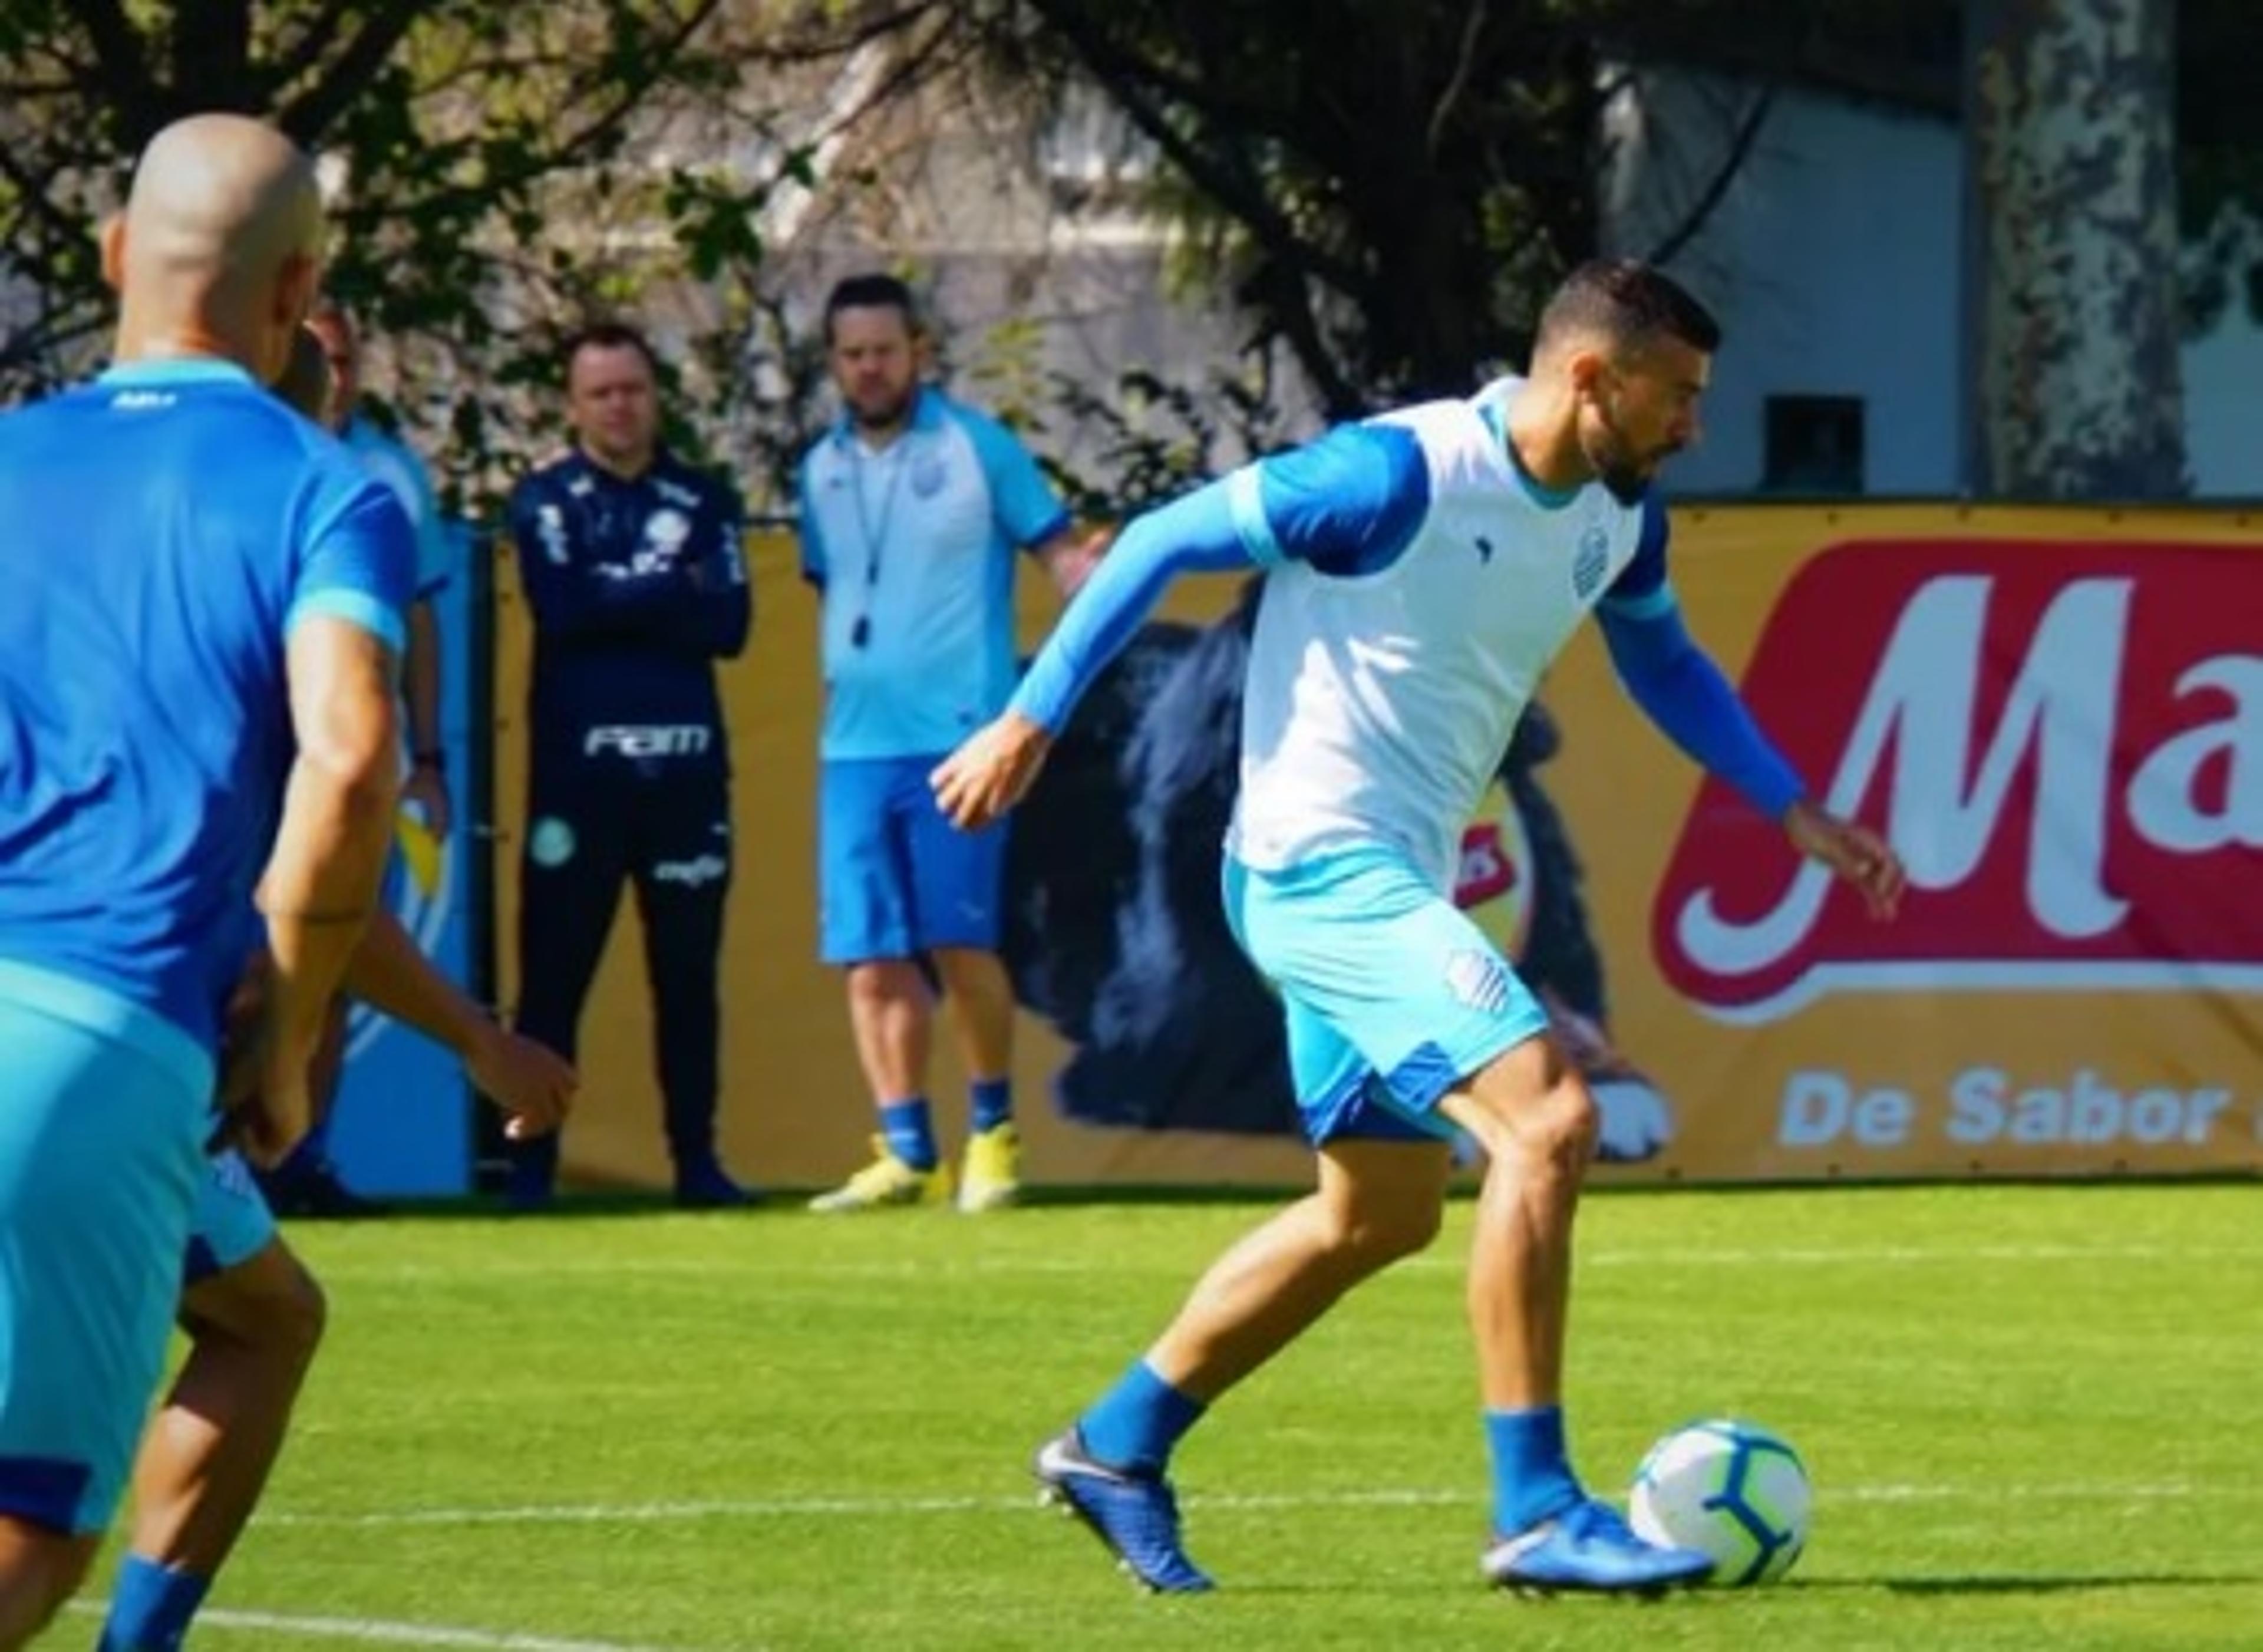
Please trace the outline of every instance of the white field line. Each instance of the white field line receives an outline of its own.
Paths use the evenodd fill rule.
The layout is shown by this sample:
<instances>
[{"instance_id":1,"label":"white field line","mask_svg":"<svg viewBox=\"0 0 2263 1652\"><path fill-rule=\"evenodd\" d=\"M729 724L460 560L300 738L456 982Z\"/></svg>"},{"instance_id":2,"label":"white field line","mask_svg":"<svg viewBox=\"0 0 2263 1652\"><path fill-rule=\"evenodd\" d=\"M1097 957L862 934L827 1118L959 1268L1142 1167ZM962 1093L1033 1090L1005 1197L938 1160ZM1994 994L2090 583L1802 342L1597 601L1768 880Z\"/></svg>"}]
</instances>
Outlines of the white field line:
<instances>
[{"instance_id":1,"label":"white field line","mask_svg":"<svg viewBox=\"0 0 2263 1652\"><path fill-rule=\"evenodd\" d=\"M1772 1266L1968 1266L1977 1263L2041 1264L2244 1262L2263 1261L2263 1246L1941 1244L1930 1246L1599 1248L1577 1253L1581 1267L1674 1269ZM697 1277L736 1272L741 1264L734 1257L707 1256L675 1258L615 1259L581 1257L552 1260L483 1257L475 1264L362 1264L341 1258L324 1261L319 1272L328 1281L386 1283L530 1278ZM1071 1276L1186 1270L1177 1259L1116 1266L1067 1256L821 1262L763 1262L761 1274L767 1279L933 1279L955 1276ZM1459 1257L1433 1256L1403 1261L1394 1271L1463 1270Z\"/></svg>"},{"instance_id":2,"label":"white field line","mask_svg":"<svg viewBox=\"0 0 2263 1652\"><path fill-rule=\"evenodd\" d=\"M1030 1507L1031 1497L956 1496L890 1497L806 1496L387 1511L357 1513L276 1512L256 1515L255 1523L264 1527L378 1527L662 1523L716 1519L891 1518L907 1516L1020 1513ZM2092 1502L2135 1503L2243 1501L2263 1497L2263 1485L2201 1485L2183 1482L2024 1484L1886 1484L1839 1488L1818 1493L1818 1503ZM1378 1489L1301 1494L1189 1495L1181 1501L1190 1510L1284 1511L1327 1508L1475 1506L1483 1501L1479 1490Z\"/></svg>"},{"instance_id":3,"label":"white field line","mask_svg":"<svg viewBox=\"0 0 2263 1652\"><path fill-rule=\"evenodd\" d=\"M242 1610L208 1609L197 1614L198 1629L294 1635L360 1644L459 1649L463 1652L669 1652L666 1648L581 1639L569 1639L362 1618L300 1616ZM97 1615L107 1611L106 1601L78 1601L70 1609L76 1615Z\"/></svg>"}]
</instances>

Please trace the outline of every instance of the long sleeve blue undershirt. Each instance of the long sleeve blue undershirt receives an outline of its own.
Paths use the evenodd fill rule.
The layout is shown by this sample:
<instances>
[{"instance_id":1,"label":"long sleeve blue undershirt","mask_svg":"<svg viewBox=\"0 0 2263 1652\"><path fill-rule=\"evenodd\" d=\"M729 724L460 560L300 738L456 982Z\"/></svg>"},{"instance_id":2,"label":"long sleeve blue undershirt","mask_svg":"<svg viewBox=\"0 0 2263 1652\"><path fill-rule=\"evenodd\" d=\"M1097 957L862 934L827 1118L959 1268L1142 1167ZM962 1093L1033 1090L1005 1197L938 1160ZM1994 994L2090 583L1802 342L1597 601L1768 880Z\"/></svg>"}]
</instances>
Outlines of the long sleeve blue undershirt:
<instances>
[{"instance_id":1,"label":"long sleeve blue undershirt","mask_svg":"<svg viewBox=\"0 0 2263 1652\"><path fill-rule=\"evenodd\" d=\"M1388 565L1412 543L1428 505L1428 471L1406 432L1371 426L1346 426L1292 453L1264 460L1139 517L1127 527L1068 609L1015 694L1010 709L1058 734L1081 696L1136 631L1173 579L1189 571L1233 571L1299 559L1331 573L1366 573ZM1773 820L1805 793L1800 778L1765 737L1722 672L1688 634L1666 572L1666 511L1654 497L1646 507L1642 545L1596 611L1616 671L1636 705L1674 744Z\"/></svg>"}]
</instances>

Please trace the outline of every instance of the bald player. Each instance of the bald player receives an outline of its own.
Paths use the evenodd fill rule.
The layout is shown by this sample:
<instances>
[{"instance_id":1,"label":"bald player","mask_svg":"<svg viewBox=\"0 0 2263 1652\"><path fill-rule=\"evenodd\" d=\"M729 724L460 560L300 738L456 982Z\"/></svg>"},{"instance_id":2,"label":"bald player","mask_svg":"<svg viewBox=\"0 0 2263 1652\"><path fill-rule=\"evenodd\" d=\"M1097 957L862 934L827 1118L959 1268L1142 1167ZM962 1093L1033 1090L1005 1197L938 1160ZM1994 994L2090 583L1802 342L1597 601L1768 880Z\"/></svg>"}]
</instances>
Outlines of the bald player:
<instances>
[{"instance_id":1,"label":"bald player","mask_svg":"<svg viewBox=\"0 0 2263 1652\"><path fill-rule=\"evenodd\" d=\"M163 1403L148 1423L134 1467L132 1539L116 1576L97 1652L170 1652L181 1645L216 1576L239 1540L284 1445L297 1399L322 1336L328 1310L322 1286L279 1234L272 1214L238 1154L231 1149L213 1156L199 1192L181 1280L177 1320L189 1345ZM507 1134L523 1140L556 1127L579 1081L570 1066L545 1047L502 1029L438 970L392 915L380 908L372 916L347 972L347 992L439 1042L459 1056L474 1085L508 1114ZM333 382L322 340L302 328L275 393L317 422ZM264 957L246 973L246 995L255 995L264 976Z\"/></svg>"},{"instance_id":2,"label":"bald player","mask_svg":"<svg viewBox=\"0 0 2263 1652\"><path fill-rule=\"evenodd\" d=\"M397 789L393 691L414 563L410 526L391 491L269 395L319 282L322 210L308 160L275 129L242 117L205 114L167 127L140 156L126 211L104 231L104 264L121 297L112 367L98 379L0 421L0 1649L24 1646L78 1585L117 1505L164 1354L215 1086L221 1007L263 924L274 962L261 1037L222 1090L258 1098L243 1119L253 1151L279 1156L303 1127L307 1058L379 891Z\"/></svg>"}]
</instances>

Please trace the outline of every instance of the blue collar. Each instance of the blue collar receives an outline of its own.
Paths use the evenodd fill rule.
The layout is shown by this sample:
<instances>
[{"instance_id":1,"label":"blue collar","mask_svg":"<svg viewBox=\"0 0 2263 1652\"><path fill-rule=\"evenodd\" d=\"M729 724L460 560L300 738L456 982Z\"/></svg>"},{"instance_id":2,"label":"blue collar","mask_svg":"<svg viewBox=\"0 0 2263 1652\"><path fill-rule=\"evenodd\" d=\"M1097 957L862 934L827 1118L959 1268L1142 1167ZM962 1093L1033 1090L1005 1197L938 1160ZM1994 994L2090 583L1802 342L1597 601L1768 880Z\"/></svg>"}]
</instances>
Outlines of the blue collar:
<instances>
[{"instance_id":1,"label":"blue collar","mask_svg":"<svg viewBox=\"0 0 2263 1652\"><path fill-rule=\"evenodd\" d=\"M1503 404L1498 400L1481 400L1479 406L1480 418L1501 446L1507 465L1529 498L1545 511L1563 510L1578 497L1584 483L1567 489L1552 489L1542 483L1527 470L1508 437Z\"/></svg>"},{"instance_id":2,"label":"blue collar","mask_svg":"<svg viewBox=\"0 0 2263 1652\"><path fill-rule=\"evenodd\" d=\"M138 359L112 364L98 376L98 382L106 385L153 386L227 382L252 385L255 381L249 371L237 362L219 357L184 356L180 357Z\"/></svg>"}]
</instances>

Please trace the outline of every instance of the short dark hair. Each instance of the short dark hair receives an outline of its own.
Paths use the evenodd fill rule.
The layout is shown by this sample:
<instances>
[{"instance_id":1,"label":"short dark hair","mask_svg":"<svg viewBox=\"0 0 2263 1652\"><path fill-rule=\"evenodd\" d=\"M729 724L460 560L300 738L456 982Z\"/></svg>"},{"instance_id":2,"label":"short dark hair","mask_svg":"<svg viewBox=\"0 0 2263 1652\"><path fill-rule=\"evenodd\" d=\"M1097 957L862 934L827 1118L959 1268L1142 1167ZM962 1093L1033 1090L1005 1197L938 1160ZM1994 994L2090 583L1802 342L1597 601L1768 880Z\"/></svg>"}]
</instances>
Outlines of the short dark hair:
<instances>
[{"instance_id":1,"label":"short dark hair","mask_svg":"<svg viewBox=\"0 0 2263 1652\"><path fill-rule=\"evenodd\" d=\"M660 369L655 352L643 332L633 325L616 320L604 320L586 324L568 337L559 356L565 377L570 380L575 362L583 351L592 349L615 350L630 349L639 353L656 379Z\"/></svg>"},{"instance_id":2,"label":"short dark hair","mask_svg":"<svg viewBox=\"0 0 2263 1652\"><path fill-rule=\"evenodd\" d=\"M916 333L922 329L918 304L909 286L903 280L886 273L869 272L850 276L836 283L827 300L823 314L823 337L828 346L832 343L835 316L842 311L853 308L894 308L903 315L907 330Z\"/></svg>"},{"instance_id":3,"label":"short dark hair","mask_svg":"<svg viewBox=\"0 0 2263 1652\"><path fill-rule=\"evenodd\" d=\"M1709 310L1682 286L1657 268L1633 258L1584 262L1567 276L1542 311L1535 347L1542 350L1573 333L1597 333L1620 346L1636 346L1663 334L1709 355L1717 351L1723 336L1719 323Z\"/></svg>"}]
</instances>

